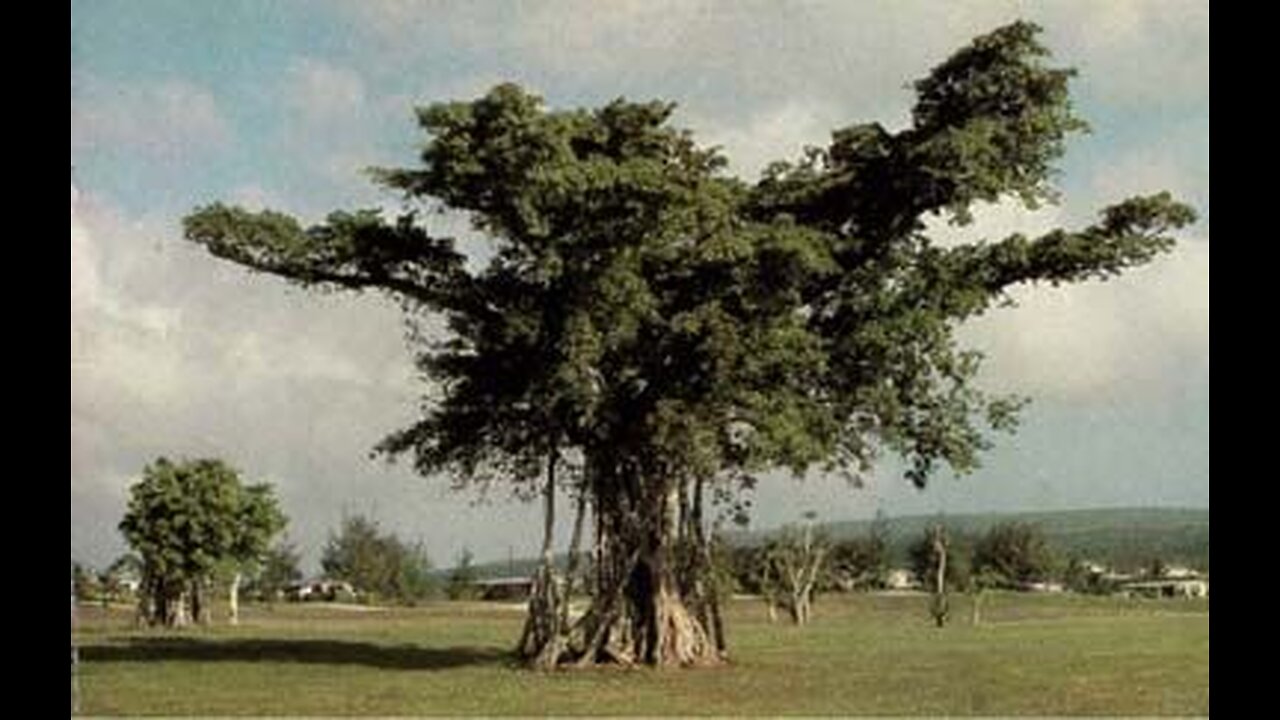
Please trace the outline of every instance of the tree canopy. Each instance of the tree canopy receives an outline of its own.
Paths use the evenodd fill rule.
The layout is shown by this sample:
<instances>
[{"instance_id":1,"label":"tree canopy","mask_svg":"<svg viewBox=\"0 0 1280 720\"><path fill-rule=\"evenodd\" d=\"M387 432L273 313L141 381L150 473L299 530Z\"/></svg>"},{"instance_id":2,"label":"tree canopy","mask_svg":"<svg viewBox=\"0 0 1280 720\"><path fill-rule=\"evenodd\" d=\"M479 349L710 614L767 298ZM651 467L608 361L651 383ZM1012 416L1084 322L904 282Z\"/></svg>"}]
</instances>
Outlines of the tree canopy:
<instances>
[{"instance_id":1,"label":"tree canopy","mask_svg":"<svg viewBox=\"0 0 1280 720\"><path fill-rule=\"evenodd\" d=\"M1056 568L1056 559L1041 529L1033 524L1018 522L1008 522L993 526L979 540L973 548L973 564L975 572L984 572L996 584L1018 587L1034 582L1047 580Z\"/></svg>"},{"instance_id":2,"label":"tree canopy","mask_svg":"<svg viewBox=\"0 0 1280 720\"><path fill-rule=\"evenodd\" d=\"M940 534L943 541L941 546L946 552L943 582L945 591L960 591L969 587L973 578L972 555L972 539L954 531L940 521L929 526L907 546L907 556L910 570L923 587L936 590L936 574L942 559L935 538Z\"/></svg>"},{"instance_id":3,"label":"tree canopy","mask_svg":"<svg viewBox=\"0 0 1280 720\"><path fill-rule=\"evenodd\" d=\"M363 597L374 596L409 603L422 599L433 590L431 566L425 550L420 544L407 543L392 533L382 531L377 522L363 515L344 516L339 531L331 533L322 553L321 566L328 577L349 581Z\"/></svg>"},{"instance_id":4,"label":"tree canopy","mask_svg":"<svg viewBox=\"0 0 1280 720\"><path fill-rule=\"evenodd\" d=\"M878 512L865 537L845 539L831 544L829 564L830 570L825 579L827 587L836 587L844 590L881 588L886 584L889 567L889 536L886 517Z\"/></svg>"},{"instance_id":5,"label":"tree canopy","mask_svg":"<svg viewBox=\"0 0 1280 720\"><path fill-rule=\"evenodd\" d=\"M954 328L998 303L1015 284L1104 278L1150 260L1174 244L1169 232L1194 220L1194 212L1162 192L1108 206L1090 227L950 246L929 239L924 221L934 213L965 225L975 203L1015 197L1030 207L1056 198L1050 179L1067 135L1085 129L1067 98L1072 70L1051 67L1034 25L1019 21L976 39L914 84L917 97L910 126L894 133L877 123L850 124L796 161L774 163L756 182L727 175L725 157L671 124L673 103L617 100L597 109L549 110L537 96L508 83L473 101L438 103L417 110L427 138L416 167L375 170L376 180L424 209L386 220L378 210L338 211L311 228L277 211L252 212L214 203L186 218L185 236L220 257L309 286L381 290L401 299L411 320L442 314L447 332L419 337L417 363L430 384L420 421L387 437L377 449L390 456L409 455L420 473L451 472L459 487L509 481L526 495L545 490L550 514L557 476L585 495L596 521L598 598L563 657L691 664L713 657L694 583L676 582L674 557L681 543L702 541L702 486L724 498L770 468L865 473L885 449L905 459L908 478L921 488L940 463L966 473L987 445L985 428L1010 429L1022 400L988 395L974 385L981 354L957 345ZM463 212L495 245L487 264L474 270L452 239L429 232L429 211Z\"/></svg>"},{"instance_id":6,"label":"tree canopy","mask_svg":"<svg viewBox=\"0 0 1280 720\"><path fill-rule=\"evenodd\" d=\"M146 619L151 623L178 624L184 620L188 603L195 603L191 615L199 619L201 589L221 562L252 562L264 555L271 540L287 523L269 484L244 485L238 471L218 459L200 459L175 463L163 457L144 468L142 479L132 486L127 511L119 526L130 546L141 558L143 570L142 595L147 606Z\"/></svg>"},{"instance_id":7,"label":"tree canopy","mask_svg":"<svg viewBox=\"0 0 1280 720\"><path fill-rule=\"evenodd\" d=\"M261 598L270 602L282 596L284 592L291 584L302 580L301 557L294 544L283 539L278 541L268 549L262 559L260 570L252 580L252 589Z\"/></svg>"}]
</instances>

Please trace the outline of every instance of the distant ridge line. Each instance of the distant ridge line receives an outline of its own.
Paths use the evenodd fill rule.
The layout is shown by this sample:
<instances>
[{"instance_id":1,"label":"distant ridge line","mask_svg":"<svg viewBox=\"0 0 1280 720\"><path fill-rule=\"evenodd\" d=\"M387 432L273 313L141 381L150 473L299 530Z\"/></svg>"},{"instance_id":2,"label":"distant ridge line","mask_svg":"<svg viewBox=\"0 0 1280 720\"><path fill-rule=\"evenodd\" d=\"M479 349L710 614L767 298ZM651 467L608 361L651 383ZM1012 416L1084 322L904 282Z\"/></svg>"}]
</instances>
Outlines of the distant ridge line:
<instances>
[{"instance_id":1,"label":"distant ridge line","mask_svg":"<svg viewBox=\"0 0 1280 720\"><path fill-rule=\"evenodd\" d=\"M972 536L985 532L990 526L1004 522L1026 522L1040 526L1050 544L1064 557L1074 556L1122 567L1143 566L1157 557L1163 561L1208 568L1209 509L1181 506L1132 506L1041 510L916 514L883 517L890 539L890 560L895 563L905 563L906 547L922 533L927 525L939 520L956 532ZM835 541L867 536L874 519L828 520L818 518L814 525ZM480 577L532 573L540 562L536 557L478 563L474 567ZM722 535L732 545L757 545L782 528L785 524L759 529L726 528ZM564 564L563 554L557 554L557 564Z\"/></svg>"}]
</instances>

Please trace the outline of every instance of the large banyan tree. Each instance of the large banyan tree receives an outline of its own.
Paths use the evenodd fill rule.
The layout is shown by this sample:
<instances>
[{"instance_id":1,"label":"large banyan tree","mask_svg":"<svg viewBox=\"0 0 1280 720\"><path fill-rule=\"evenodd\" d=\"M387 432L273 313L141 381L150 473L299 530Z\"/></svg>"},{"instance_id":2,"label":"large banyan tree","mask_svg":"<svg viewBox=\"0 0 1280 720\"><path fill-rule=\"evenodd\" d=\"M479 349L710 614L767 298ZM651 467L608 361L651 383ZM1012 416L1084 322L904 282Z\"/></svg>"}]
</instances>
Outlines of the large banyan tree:
<instances>
[{"instance_id":1,"label":"large banyan tree","mask_svg":"<svg viewBox=\"0 0 1280 720\"><path fill-rule=\"evenodd\" d=\"M903 458L908 479L920 487L940 464L962 473L975 467L988 428L1011 428L1020 400L987 395L973 385L981 355L956 345L955 328L1003 299L1012 285L1102 278L1150 260L1174 244L1167 231L1194 221L1193 211L1162 193L1107 207L1092 226L962 245L940 246L924 234L930 214L964 225L975 203L1017 198L1030 207L1055 198L1050 179L1067 134L1086 128L1071 110L1067 85L1074 71L1049 67L1034 25L1018 22L978 38L919 81L911 126L893 133L875 122L838 129L826 148L810 148L799 161L773 163L755 183L727 175L724 156L670 124L673 104L618 100L598 109L548 110L537 96L504 84L475 101L432 104L416 114L427 137L417 167L376 170L376 180L424 209L387 220L377 209L335 213L311 228L284 214L210 204L185 219L185 236L222 258L308 286L381 290L398 298L412 321L444 320L413 336L418 365L429 381L420 421L387 437L377 449L390 456L408 456L422 475L449 472L460 487L506 483L546 503L544 561L518 652L537 667L608 662L684 665L712 663L725 657L724 634L709 568L706 504L733 495L764 470L865 472L885 450ZM568 613L568 588L551 563L556 497L566 490L577 502L569 565L577 567L580 545L589 543L589 607L576 618ZM493 244L483 264L428 228L434 210L463 212Z\"/></svg>"}]
</instances>

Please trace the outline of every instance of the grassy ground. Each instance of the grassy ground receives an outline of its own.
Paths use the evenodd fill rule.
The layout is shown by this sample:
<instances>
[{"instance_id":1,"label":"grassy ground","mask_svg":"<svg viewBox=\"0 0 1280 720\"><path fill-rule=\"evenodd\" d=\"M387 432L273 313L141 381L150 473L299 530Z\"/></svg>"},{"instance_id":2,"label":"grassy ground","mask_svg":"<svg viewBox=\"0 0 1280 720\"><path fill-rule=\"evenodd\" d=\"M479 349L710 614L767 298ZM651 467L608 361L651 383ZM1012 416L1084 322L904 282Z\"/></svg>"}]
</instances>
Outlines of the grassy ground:
<instances>
[{"instance_id":1,"label":"grassy ground","mask_svg":"<svg viewBox=\"0 0 1280 720\"><path fill-rule=\"evenodd\" d=\"M306 606L249 607L240 626L179 631L133 630L127 609L81 608L77 640L82 647L78 691L80 713L95 715L583 715L784 715L1028 715L1208 715L1208 601L998 595L984 602L984 624L970 626L967 601L955 601L953 623L942 630L930 626L924 596L858 596L820 597L811 626L769 625L758 602L737 599L730 609L732 664L715 669L671 671L605 669L538 674L513 667L506 651L520 632L520 611L484 604L445 604L413 609L358 611Z\"/></svg>"}]
</instances>

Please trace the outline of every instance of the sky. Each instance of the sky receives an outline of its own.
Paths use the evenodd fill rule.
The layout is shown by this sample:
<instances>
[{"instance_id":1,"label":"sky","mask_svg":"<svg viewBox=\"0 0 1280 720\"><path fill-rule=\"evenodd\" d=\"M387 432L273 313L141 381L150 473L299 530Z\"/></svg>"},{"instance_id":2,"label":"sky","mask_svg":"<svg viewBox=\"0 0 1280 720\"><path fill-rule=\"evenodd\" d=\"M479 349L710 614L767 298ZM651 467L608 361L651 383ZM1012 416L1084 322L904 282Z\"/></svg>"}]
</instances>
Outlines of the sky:
<instances>
[{"instance_id":1,"label":"sky","mask_svg":"<svg viewBox=\"0 0 1280 720\"><path fill-rule=\"evenodd\" d=\"M437 566L451 566L465 546L481 561L536 553L541 510L498 494L485 498L451 492L448 477L425 477L368 455L377 440L414 420L424 388L414 374L399 308L382 296L308 292L216 259L181 238L181 217L213 200L283 210L313 223L335 208L402 208L401 200L370 183L366 167L411 165L424 139L412 118L415 105L475 98L499 82L514 81L543 96L551 108L593 107L619 97L676 101L675 123L725 151L733 173L752 180L770 160L797 158L806 145L824 145L835 128L868 121L905 128L913 100L909 84L976 36L1020 17L1037 22L1056 64L1078 68L1071 96L1093 131L1070 140L1056 180L1061 203L1030 213L1007 201L979 208L975 225L959 230L933 222L939 241L956 242L1090 224L1100 208L1129 196L1168 189L1201 215L1169 255L1108 283L1018 289L1018 307L994 311L960 330L965 342L987 354L983 386L1032 397L1016 436L998 435L980 470L961 478L941 472L924 492L914 490L890 458L858 489L835 477L770 475L753 495L753 528L777 527L812 509L826 521L890 515L1140 506L1209 507L1209 62L1207 1L1174 0L759 2L754 1L472 2L309 0L197 2L76 0L71 17L71 557L101 568L127 549L117 529L131 485L155 458L219 457L277 490L307 570L314 570L325 539L345 514L364 513L407 540L422 540ZM459 219L445 217L431 231L464 234L465 247L484 248Z\"/></svg>"}]
</instances>

